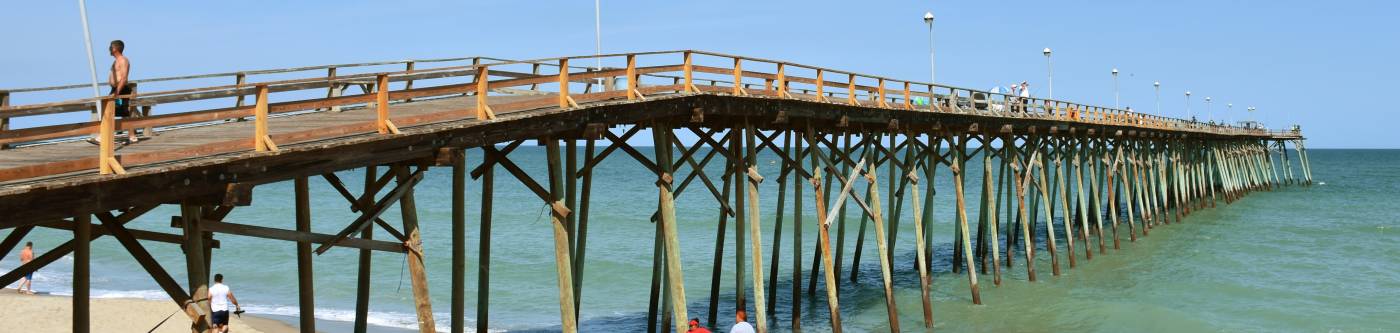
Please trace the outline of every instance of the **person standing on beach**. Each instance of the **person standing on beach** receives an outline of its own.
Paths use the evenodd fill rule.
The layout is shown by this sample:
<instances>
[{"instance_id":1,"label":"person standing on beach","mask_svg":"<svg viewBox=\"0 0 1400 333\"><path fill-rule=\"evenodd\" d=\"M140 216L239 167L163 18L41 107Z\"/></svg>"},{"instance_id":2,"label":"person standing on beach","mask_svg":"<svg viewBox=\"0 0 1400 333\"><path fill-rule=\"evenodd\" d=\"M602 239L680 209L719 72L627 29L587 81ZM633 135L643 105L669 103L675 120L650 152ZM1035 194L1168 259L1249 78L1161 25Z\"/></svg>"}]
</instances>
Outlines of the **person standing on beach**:
<instances>
[{"instance_id":1,"label":"person standing on beach","mask_svg":"<svg viewBox=\"0 0 1400 333\"><path fill-rule=\"evenodd\" d=\"M736 312L736 324L732 326L729 332L732 333L755 333L755 328L750 324L746 322L747 316L745 310L741 309Z\"/></svg>"},{"instance_id":2,"label":"person standing on beach","mask_svg":"<svg viewBox=\"0 0 1400 333\"><path fill-rule=\"evenodd\" d=\"M33 273L32 271L26 274L21 280L17 293L34 294L32 286ZM33 242L27 242L20 254L20 259L21 265L28 263L34 259L33 248Z\"/></svg>"},{"instance_id":3,"label":"person standing on beach","mask_svg":"<svg viewBox=\"0 0 1400 333\"><path fill-rule=\"evenodd\" d=\"M236 298L227 285L222 283L223 278L222 274L215 274L214 279L215 284L208 289L211 310L212 312L211 320L216 332L227 332L229 320L229 309L228 304L231 302L235 307L236 312L242 310Z\"/></svg>"}]
</instances>

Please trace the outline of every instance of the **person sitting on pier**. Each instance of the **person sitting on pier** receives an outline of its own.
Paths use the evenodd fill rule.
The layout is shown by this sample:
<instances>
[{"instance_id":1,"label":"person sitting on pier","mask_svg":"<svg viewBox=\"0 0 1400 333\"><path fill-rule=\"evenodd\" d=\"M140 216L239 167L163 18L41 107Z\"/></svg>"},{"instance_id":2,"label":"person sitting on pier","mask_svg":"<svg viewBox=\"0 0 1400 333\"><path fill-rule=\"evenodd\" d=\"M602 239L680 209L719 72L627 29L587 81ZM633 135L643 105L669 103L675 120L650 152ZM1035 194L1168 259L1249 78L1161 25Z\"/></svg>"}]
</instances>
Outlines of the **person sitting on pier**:
<instances>
[{"instance_id":1,"label":"person sitting on pier","mask_svg":"<svg viewBox=\"0 0 1400 333\"><path fill-rule=\"evenodd\" d=\"M755 329L752 325L746 322L747 316L745 310L741 309L736 312L736 324L732 326L729 332L732 333L754 333Z\"/></svg>"},{"instance_id":2,"label":"person sitting on pier","mask_svg":"<svg viewBox=\"0 0 1400 333\"><path fill-rule=\"evenodd\" d=\"M215 332L228 332L229 314L228 304L231 302L235 307L235 313L242 313L241 307L236 298L227 285L222 283L223 278L222 274L215 274L214 279L214 285L209 288L208 291L210 302L210 308L212 312L211 321L215 328Z\"/></svg>"}]
</instances>

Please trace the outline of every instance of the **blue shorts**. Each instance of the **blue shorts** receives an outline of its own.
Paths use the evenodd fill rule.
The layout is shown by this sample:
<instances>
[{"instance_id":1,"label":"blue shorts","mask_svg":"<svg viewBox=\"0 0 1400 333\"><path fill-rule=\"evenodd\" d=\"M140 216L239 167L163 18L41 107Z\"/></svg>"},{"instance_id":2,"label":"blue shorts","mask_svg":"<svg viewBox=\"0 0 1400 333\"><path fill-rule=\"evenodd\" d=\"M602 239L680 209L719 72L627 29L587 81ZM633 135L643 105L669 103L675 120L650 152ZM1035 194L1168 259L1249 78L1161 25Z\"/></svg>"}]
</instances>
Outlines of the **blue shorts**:
<instances>
[{"instance_id":1,"label":"blue shorts","mask_svg":"<svg viewBox=\"0 0 1400 333\"><path fill-rule=\"evenodd\" d=\"M225 310L226 311L215 311L212 313L211 320L214 325L227 325L229 321L229 311Z\"/></svg>"},{"instance_id":2,"label":"blue shorts","mask_svg":"<svg viewBox=\"0 0 1400 333\"><path fill-rule=\"evenodd\" d=\"M32 283L33 277L33 273L31 272L25 275L26 282L27 281L31 281Z\"/></svg>"}]
</instances>

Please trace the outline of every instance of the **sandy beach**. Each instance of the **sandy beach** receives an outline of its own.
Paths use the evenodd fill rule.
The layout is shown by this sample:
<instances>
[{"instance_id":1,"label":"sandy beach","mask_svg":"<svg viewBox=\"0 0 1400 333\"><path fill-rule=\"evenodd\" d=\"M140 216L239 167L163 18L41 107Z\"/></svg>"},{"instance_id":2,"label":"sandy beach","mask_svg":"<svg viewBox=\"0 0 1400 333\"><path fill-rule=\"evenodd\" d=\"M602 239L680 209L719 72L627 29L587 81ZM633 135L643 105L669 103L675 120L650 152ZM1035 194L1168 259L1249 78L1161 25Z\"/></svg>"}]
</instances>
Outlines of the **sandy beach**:
<instances>
[{"instance_id":1,"label":"sandy beach","mask_svg":"<svg viewBox=\"0 0 1400 333\"><path fill-rule=\"evenodd\" d=\"M179 307L172 302L130 298L96 298L91 300L91 329L96 332L159 332L182 333L189 332L190 320L179 311ZM70 297L50 295L26 295L17 293L14 289L2 289L0 293L0 325L5 331L22 332L61 332L71 330L71 312L72 302ZM245 315L241 317L231 316L230 332L292 333L297 332L296 328L281 321Z\"/></svg>"}]
</instances>

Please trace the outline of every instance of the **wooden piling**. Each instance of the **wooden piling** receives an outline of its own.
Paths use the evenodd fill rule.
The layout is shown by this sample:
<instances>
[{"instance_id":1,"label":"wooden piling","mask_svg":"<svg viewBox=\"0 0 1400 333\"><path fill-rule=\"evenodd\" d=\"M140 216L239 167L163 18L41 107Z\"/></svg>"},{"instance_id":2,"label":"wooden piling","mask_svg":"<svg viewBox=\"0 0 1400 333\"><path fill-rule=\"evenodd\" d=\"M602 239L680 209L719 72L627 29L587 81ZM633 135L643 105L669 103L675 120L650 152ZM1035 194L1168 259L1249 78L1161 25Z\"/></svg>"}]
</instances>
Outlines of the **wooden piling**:
<instances>
[{"instance_id":1,"label":"wooden piling","mask_svg":"<svg viewBox=\"0 0 1400 333\"><path fill-rule=\"evenodd\" d=\"M1051 201L1058 201L1061 212L1061 221L1064 229L1066 244L1066 250L1069 260L1069 266L1071 269L1076 267L1076 256L1074 247L1075 235L1073 224L1073 218L1069 210L1069 199L1067 189L1065 170L1069 164L1063 162L1066 148L1061 144L1068 139L1055 143L1054 161L1055 169L1055 184L1057 199Z\"/></svg>"},{"instance_id":2,"label":"wooden piling","mask_svg":"<svg viewBox=\"0 0 1400 333\"><path fill-rule=\"evenodd\" d=\"M748 218L751 246L753 276L752 280L755 304L756 329L760 333L767 333L767 324L766 301L763 285L761 232L759 202L758 184L763 178L759 175L756 157L755 128L750 124L746 124L745 137L747 142L745 150L747 168L746 177L747 190ZM683 325L678 328L678 332L687 328Z\"/></svg>"},{"instance_id":3,"label":"wooden piling","mask_svg":"<svg viewBox=\"0 0 1400 333\"><path fill-rule=\"evenodd\" d=\"M302 333L315 333L315 316L313 268L311 243L307 241L296 242L296 247L298 279L299 328ZM311 233L310 197L307 178L303 176L294 179L295 204L295 215L296 231L304 233Z\"/></svg>"},{"instance_id":4,"label":"wooden piling","mask_svg":"<svg viewBox=\"0 0 1400 333\"><path fill-rule=\"evenodd\" d=\"M964 178L963 173L965 165L965 160L964 156L966 148L967 135L960 135L954 151L954 164L950 166L954 175L954 180L958 222L960 231L963 236L961 240L966 270L968 275L972 299L974 304L981 304L977 283L977 277L971 255L971 248L967 218L964 191Z\"/></svg>"},{"instance_id":5,"label":"wooden piling","mask_svg":"<svg viewBox=\"0 0 1400 333\"><path fill-rule=\"evenodd\" d=\"M1033 223L1030 219L1026 200L1026 196L1032 175L1031 170L1033 167L1031 162L1038 156L1033 155L1030 159L1022 161L1019 157L1019 154L1015 154L1017 159L1012 162L1019 166L1013 169L1013 175L1012 179L1014 183L1019 217L1022 221L1020 224L1021 237L1026 261L1026 266L1028 281L1032 282L1036 281L1034 254L1034 247L1031 243L1032 236L1030 227ZM1011 247L1010 242L1007 247Z\"/></svg>"},{"instance_id":6,"label":"wooden piling","mask_svg":"<svg viewBox=\"0 0 1400 333\"><path fill-rule=\"evenodd\" d=\"M993 184L992 157L991 143L995 137L988 135L984 136L982 152L983 158L983 207L987 221L989 236L987 240L990 244L990 252L992 259L990 264L994 277L994 285L1001 286L1000 257L999 225L996 200L997 190ZM1006 141L1003 139L1003 150L1006 146Z\"/></svg>"},{"instance_id":7,"label":"wooden piling","mask_svg":"<svg viewBox=\"0 0 1400 333\"><path fill-rule=\"evenodd\" d=\"M574 248L572 258L574 285L576 317L580 307L582 295L582 283L584 276L585 262L591 198L592 178L592 167L580 172L581 184L578 205L579 209L572 216L576 216L577 222L574 241ZM585 141L585 161L592 161L595 154L595 140L590 138Z\"/></svg>"},{"instance_id":8,"label":"wooden piling","mask_svg":"<svg viewBox=\"0 0 1400 333\"><path fill-rule=\"evenodd\" d=\"M403 231L407 238L405 246L408 250L407 257L407 264L414 296L414 301L419 331L423 333L432 333L436 332L433 316L424 263L424 257L418 225L416 206L414 198L413 189L409 187L398 203L401 211ZM400 183L410 180L409 166L401 164L395 167L396 177Z\"/></svg>"},{"instance_id":9,"label":"wooden piling","mask_svg":"<svg viewBox=\"0 0 1400 333\"><path fill-rule=\"evenodd\" d=\"M368 326L368 308L370 293L372 249L360 249L358 255L357 285L356 294L355 317L353 327L354 333L366 333ZM376 166L370 165L365 168L364 185L365 194L371 192L377 177ZM360 237L366 240L373 240L373 227L367 227L362 230ZM366 203L374 198L366 196ZM369 207L363 203L361 207Z\"/></svg>"},{"instance_id":10,"label":"wooden piling","mask_svg":"<svg viewBox=\"0 0 1400 333\"><path fill-rule=\"evenodd\" d=\"M569 247L569 238L565 227L566 217L565 212L561 212L557 209L551 209L551 224L553 228L555 258L562 330L567 333L577 332L577 317L574 306L573 280ZM553 138L545 138L549 180L550 194L550 202L546 203L552 208L563 206L563 182L560 176L560 170L559 141Z\"/></svg>"},{"instance_id":11,"label":"wooden piling","mask_svg":"<svg viewBox=\"0 0 1400 333\"><path fill-rule=\"evenodd\" d=\"M775 206L774 225L771 252L769 259L769 268L766 294L776 297L777 293L778 262L781 251L782 229L786 199L786 178L790 169L786 158L780 162L780 169L777 181L778 193L777 202ZM783 147L780 153L784 156L790 156L792 136L784 132ZM765 310L766 314L772 316L775 312L776 302L767 302ZM799 278L794 280L793 285L800 285L800 273ZM793 248L800 248L801 243L795 243ZM796 256L795 259L800 260L800 256Z\"/></svg>"},{"instance_id":12,"label":"wooden piling","mask_svg":"<svg viewBox=\"0 0 1400 333\"><path fill-rule=\"evenodd\" d=\"M801 180L792 180L793 188L792 212L793 246L792 258L793 266L792 280L791 317L791 329L795 332L801 331L802 297L801 292L802 288L803 254L802 249L804 245L802 229L803 225L803 185ZM790 131L785 134L795 148L794 163L801 163L804 151L803 144L804 140L797 139L797 132ZM786 167L790 170L802 168L800 164L787 164ZM817 149L812 149L811 154L820 153ZM801 177L795 172L789 175L793 177ZM820 170L812 170L812 173L820 173ZM783 206L780 198L779 209ZM817 271L817 267L812 267L813 272ZM778 244L774 243L775 249ZM780 197L783 193L779 191Z\"/></svg>"},{"instance_id":13,"label":"wooden piling","mask_svg":"<svg viewBox=\"0 0 1400 333\"><path fill-rule=\"evenodd\" d=\"M900 332L897 306L894 297L891 273L892 269L888 250L879 194L880 190L876 176L877 172L866 172L866 179L870 185L867 198L871 207L877 245L877 256L881 270L889 324L891 332Z\"/></svg>"},{"instance_id":14,"label":"wooden piling","mask_svg":"<svg viewBox=\"0 0 1400 333\"><path fill-rule=\"evenodd\" d=\"M466 226L466 211L465 207L466 195L466 160L464 150L455 149L450 152L452 159L452 213L452 261L450 327L452 333L462 333L465 329L465 282L466 248L465 230Z\"/></svg>"},{"instance_id":15,"label":"wooden piling","mask_svg":"<svg viewBox=\"0 0 1400 333\"><path fill-rule=\"evenodd\" d=\"M933 326L932 307L930 297L931 283L929 273L929 262L926 258L925 252L926 246L924 209L922 209L917 187L912 193L912 205L915 230L916 254L915 266L919 274L920 297L923 313L924 327L930 330ZM918 187L918 180L912 171L909 175L913 184ZM932 188L934 184L932 177L929 178L927 187ZM934 163L929 163L926 168L934 168ZM935 144L932 151L937 152Z\"/></svg>"},{"instance_id":16,"label":"wooden piling","mask_svg":"<svg viewBox=\"0 0 1400 333\"><path fill-rule=\"evenodd\" d=\"M204 332L212 327L210 319L212 312L208 298L208 272L204 270L204 257L200 249L204 248L202 233L200 226L200 222L202 214L200 205L181 203L181 215L184 238L184 249L186 260L187 277L191 298L196 301L191 305L199 316L192 327L193 332Z\"/></svg>"},{"instance_id":17,"label":"wooden piling","mask_svg":"<svg viewBox=\"0 0 1400 333\"><path fill-rule=\"evenodd\" d=\"M90 331L90 294L91 232L91 215L84 214L74 217L74 223L73 234L75 245L73 260L72 293L71 301L72 305L72 332L85 333Z\"/></svg>"},{"instance_id":18,"label":"wooden piling","mask_svg":"<svg viewBox=\"0 0 1400 333\"><path fill-rule=\"evenodd\" d=\"M825 202L822 189L821 172L813 172L810 182L813 188L815 198L818 226L820 251L822 258L822 264L830 321L833 332L838 333L842 331L839 306L836 275L833 266L829 231L831 218L828 214L828 208L821 203ZM813 170L820 169L818 161L819 155L812 128L809 123L805 137L808 142L809 146L815 151L809 154ZM844 195L840 196L835 202L839 203L845 200ZM862 166L856 165L857 171ZM848 190L843 188L843 195Z\"/></svg>"}]
</instances>

